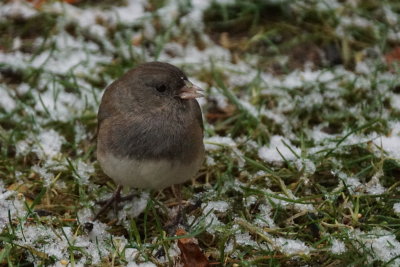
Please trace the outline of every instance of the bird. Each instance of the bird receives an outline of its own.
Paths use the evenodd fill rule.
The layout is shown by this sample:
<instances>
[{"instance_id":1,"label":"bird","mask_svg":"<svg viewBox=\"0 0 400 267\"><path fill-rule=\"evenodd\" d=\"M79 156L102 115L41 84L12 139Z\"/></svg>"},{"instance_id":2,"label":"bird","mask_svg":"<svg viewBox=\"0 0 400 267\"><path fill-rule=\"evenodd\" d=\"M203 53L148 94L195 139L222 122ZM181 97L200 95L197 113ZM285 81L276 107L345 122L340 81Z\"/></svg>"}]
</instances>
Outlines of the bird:
<instances>
[{"instance_id":1,"label":"bird","mask_svg":"<svg viewBox=\"0 0 400 267\"><path fill-rule=\"evenodd\" d=\"M203 133L204 129L201 109L196 99L203 96L204 90L192 83L181 69L165 62L149 62L141 64L130 70L113 82L106 88L101 100L97 116L98 121L97 140L97 159L102 170L108 176L116 183L117 187L112 197L106 201L104 206L95 217L95 219L113 203L118 202L121 198L121 191L123 187L160 190L173 185L183 183L193 178L199 170L204 160L204 152Z\"/></svg>"}]
</instances>

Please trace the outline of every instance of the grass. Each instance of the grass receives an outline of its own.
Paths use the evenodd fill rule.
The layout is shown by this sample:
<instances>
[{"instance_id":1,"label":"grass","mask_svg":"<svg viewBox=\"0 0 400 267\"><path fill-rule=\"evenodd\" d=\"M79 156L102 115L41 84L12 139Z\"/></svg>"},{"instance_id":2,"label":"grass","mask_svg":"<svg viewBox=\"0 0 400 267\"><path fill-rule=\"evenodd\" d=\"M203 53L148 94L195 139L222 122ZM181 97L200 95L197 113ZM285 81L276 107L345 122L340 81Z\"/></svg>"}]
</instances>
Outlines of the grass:
<instances>
[{"instance_id":1,"label":"grass","mask_svg":"<svg viewBox=\"0 0 400 267\"><path fill-rule=\"evenodd\" d=\"M196 182L184 184L182 191L185 207L184 227L189 236L197 239L200 247L214 265L230 266L395 266L399 263L400 217L394 206L399 203L400 162L398 148L400 109L393 103L399 95L399 67L387 64L383 57L398 47L400 41L392 36L400 30L391 16L399 16L400 8L397 1L364 1L354 5L332 1L232 1L226 4L212 3L204 10L189 1L148 1L140 19L133 22L111 8L129 8L128 1L119 3L82 1L72 7L64 4L57 8L56 2L45 3L31 16L8 15L0 20L0 200L0 264L6 266L123 266L135 263L152 263L158 266L173 265L180 260L171 218L177 207L177 200L171 188L158 192L136 192L137 196L116 216L112 211L95 223L88 220L97 208L95 201L112 193L116 186L101 170L95 158L96 114L102 92L106 85L139 63L154 60L167 61L184 68L188 75L202 83L208 93L203 105L207 157ZM98 17L82 16L78 10L98 10Z\"/></svg>"}]
</instances>

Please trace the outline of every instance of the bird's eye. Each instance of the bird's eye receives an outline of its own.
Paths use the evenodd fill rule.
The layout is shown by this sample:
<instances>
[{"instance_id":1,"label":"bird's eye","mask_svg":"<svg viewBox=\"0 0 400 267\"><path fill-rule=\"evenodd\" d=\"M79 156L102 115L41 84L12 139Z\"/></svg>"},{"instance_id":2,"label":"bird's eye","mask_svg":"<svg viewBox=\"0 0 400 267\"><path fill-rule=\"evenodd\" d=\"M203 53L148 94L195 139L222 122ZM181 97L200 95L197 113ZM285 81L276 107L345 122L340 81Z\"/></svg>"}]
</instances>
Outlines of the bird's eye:
<instances>
[{"instance_id":1,"label":"bird's eye","mask_svg":"<svg viewBox=\"0 0 400 267\"><path fill-rule=\"evenodd\" d=\"M161 92L165 92L167 88L166 87L165 85L161 85L156 87L157 91Z\"/></svg>"}]
</instances>

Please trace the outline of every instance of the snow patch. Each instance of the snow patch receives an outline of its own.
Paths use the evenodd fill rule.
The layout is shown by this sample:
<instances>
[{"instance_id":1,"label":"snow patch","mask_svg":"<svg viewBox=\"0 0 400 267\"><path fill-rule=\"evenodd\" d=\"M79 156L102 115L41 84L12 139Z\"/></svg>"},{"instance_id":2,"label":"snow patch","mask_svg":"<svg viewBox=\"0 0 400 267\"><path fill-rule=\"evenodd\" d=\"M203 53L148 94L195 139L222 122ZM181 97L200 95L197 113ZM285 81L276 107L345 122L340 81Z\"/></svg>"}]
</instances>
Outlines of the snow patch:
<instances>
[{"instance_id":1,"label":"snow patch","mask_svg":"<svg viewBox=\"0 0 400 267\"><path fill-rule=\"evenodd\" d=\"M352 233L351 237L358 241L355 243L361 251L367 250L371 253L367 253L370 262L377 260L384 262L392 261L389 266L400 266L400 242L397 240L395 235L389 231L377 228L367 232L363 232L357 229ZM363 243L359 246L358 242Z\"/></svg>"},{"instance_id":2,"label":"snow patch","mask_svg":"<svg viewBox=\"0 0 400 267\"><path fill-rule=\"evenodd\" d=\"M265 146L261 147L258 151L258 156L263 160L267 162L283 162L285 158L288 161L293 160L297 158L295 154L300 155L302 150L292 145L290 141L284 137L275 135L271 137L271 140L269 146ZM293 149L294 153L291 151Z\"/></svg>"},{"instance_id":3,"label":"snow patch","mask_svg":"<svg viewBox=\"0 0 400 267\"><path fill-rule=\"evenodd\" d=\"M393 205L393 208L394 212L400 215L400 202L396 203Z\"/></svg>"},{"instance_id":4,"label":"snow patch","mask_svg":"<svg viewBox=\"0 0 400 267\"><path fill-rule=\"evenodd\" d=\"M10 90L4 85L0 84L0 107L1 107L8 113L12 112L16 107L17 106L16 102L12 97L16 98L15 97L15 95L10 95L12 91L8 91L7 93L7 90Z\"/></svg>"},{"instance_id":5,"label":"snow patch","mask_svg":"<svg viewBox=\"0 0 400 267\"><path fill-rule=\"evenodd\" d=\"M59 134L59 133L52 129L48 130L44 130L38 134L37 142L33 145L32 151L36 153L39 158L44 160L46 159L50 159L59 155L61 151L61 147L64 142L65 142L65 138Z\"/></svg>"},{"instance_id":6,"label":"snow patch","mask_svg":"<svg viewBox=\"0 0 400 267\"><path fill-rule=\"evenodd\" d=\"M24 203L23 198L16 197L17 192L11 190L7 190L4 185L0 179L0 233L4 229L9 222L9 214L12 220L17 217L21 217L25 216L26 212Z\"/></svg>"},{"instance_id":7,"label":"snow patch","mask_svg":"<svg viewBox=\"0 0 400 267\"><path fill-rule=\"evenodd\" d=\"M230 137L213 136L204 140L205 144L205 149L208 151L216 151L221 149L224 147L236 147L236 144L234 140Z\"/></svg>"},{"instance_id":8,"label":"snow patch","mask_svg":"<svg viewBox=\"0 0 400 267\"><path fill-rule=\"evenodd\" d=\"M278 249L283 253L287 255L309 255L312 250L312 248L308 247L305 243L299 240L294 240L281 237L277 238L273 238L274 246Z\"/></svg>"},{"instance_id":9,"label":"snow patch","mask_svg":"<svg viewBox=\"0 0 400 267\"><path fill-rule=\"evenodd\" d=\"M26 19L30 18L34 16L38 13L36 9L30 4L26 1L16 0L12 1L10 1L6 4L2 4L1 8L0 9L0 20L4 20L4 18L22 18Z\"/></svg>"},{"instance_id":10,"label":"snow patch","mask_svg":"<svg viewBox=\"0 0 400 267\"><path fill-rule=\"evenodd\" d=\"M382 149L387 153L389 157L400 160L400 134L398 133L398 129L400 129L400 128L393 128L391 136L381 136L381 137L374 140L373 141L373 142L377 147Z\"/></svg>"},{"instance_id":11,"label":"snow patch","mask_svg":"<svg viewBox=\"0 0 400 267\"><path fill-rule=\"evenodd\" d=\"M345 243L337 239L332 239L331 242L332 243L331 250L332 253L338 255L345 253L347 249L346 248Z\"/></svg>"}]
</instances>

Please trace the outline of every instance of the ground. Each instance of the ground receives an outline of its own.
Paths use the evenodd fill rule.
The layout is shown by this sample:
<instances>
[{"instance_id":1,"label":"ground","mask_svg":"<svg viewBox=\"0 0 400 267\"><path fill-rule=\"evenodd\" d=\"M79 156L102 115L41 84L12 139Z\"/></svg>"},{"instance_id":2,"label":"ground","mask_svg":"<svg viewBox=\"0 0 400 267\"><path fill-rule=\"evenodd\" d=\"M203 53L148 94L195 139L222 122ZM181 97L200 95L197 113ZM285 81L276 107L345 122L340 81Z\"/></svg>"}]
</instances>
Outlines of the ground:
<instances>
[{"instance_id":1,"label":"ground","mask_svg":"<svg viewBox=\"0 0 400 267\"><path fill-rule=\"evenodd\" d=\"M96 145L97 109L105 87L129 69L141 63L155 60L168 62L184 69L192 82L206 90L206 98L200 98L205 124L206 159L195 181L182 185L185 217L181 226L195 242L213 266L400 266L400 260L400 6L397 0L375 1L347 1L331 0L291 1L279 0L251 1L152 0L98 1L37 1L6 0L0 6L0 264L11 266L146 266L184 265L185 260L179 247L171 218L178 210L177 194L170 188L157 192L130 190L137 195L116 214L112 210L93 223L93 215L100 207L95 201L110 196L117 186L102 173L95 156Z\"/></svg>"}]
</instances>

